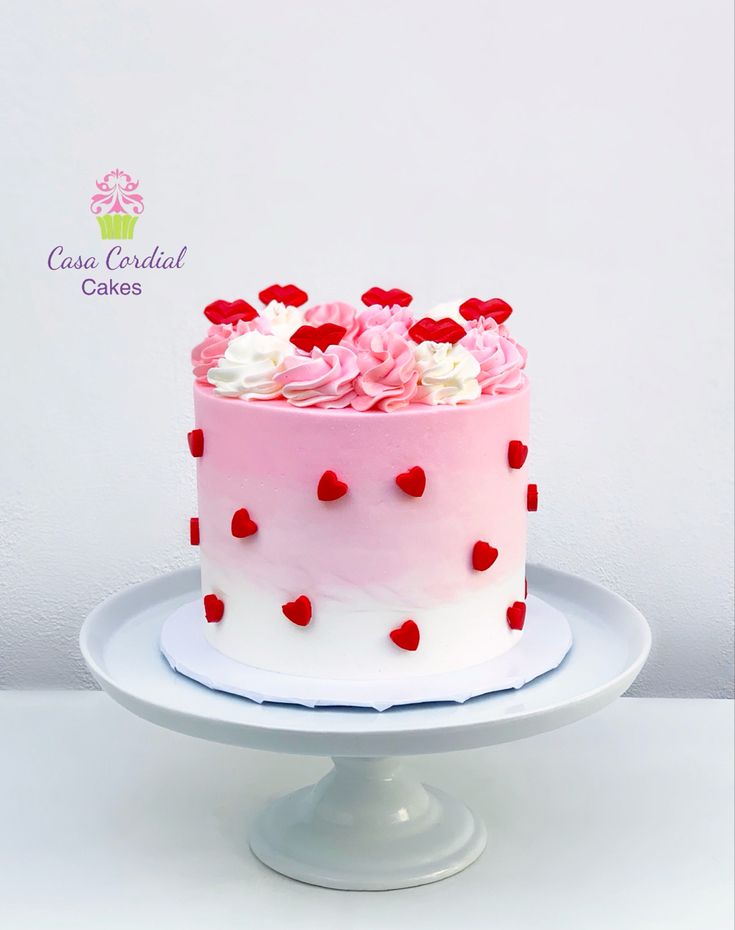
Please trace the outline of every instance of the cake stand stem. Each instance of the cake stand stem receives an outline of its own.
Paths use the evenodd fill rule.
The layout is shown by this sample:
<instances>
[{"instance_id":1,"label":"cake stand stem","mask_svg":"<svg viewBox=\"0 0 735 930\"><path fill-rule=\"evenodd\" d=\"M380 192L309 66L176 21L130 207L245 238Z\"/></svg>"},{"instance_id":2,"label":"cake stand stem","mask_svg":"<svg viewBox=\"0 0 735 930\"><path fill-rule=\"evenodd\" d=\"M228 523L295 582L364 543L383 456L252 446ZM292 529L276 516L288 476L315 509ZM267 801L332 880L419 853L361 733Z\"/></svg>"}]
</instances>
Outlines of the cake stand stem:
<instances>
[{"instance_id":1,"label":"cake stand stem","mask_svg":"<svg viewBox=\"0 0 735 930\"><path fill-rule=\"evenodd\" d=\"M270 803L258 817L249 838L252 851L264 864L287 876L307 883L344 890L387 890L436 882L465 868L479 856L486 844L485 827L464 804L439 790L425 786L409 774L398 758L356 758L334 757L332 769L320 781Z\"/></svg>"}]
</instances>

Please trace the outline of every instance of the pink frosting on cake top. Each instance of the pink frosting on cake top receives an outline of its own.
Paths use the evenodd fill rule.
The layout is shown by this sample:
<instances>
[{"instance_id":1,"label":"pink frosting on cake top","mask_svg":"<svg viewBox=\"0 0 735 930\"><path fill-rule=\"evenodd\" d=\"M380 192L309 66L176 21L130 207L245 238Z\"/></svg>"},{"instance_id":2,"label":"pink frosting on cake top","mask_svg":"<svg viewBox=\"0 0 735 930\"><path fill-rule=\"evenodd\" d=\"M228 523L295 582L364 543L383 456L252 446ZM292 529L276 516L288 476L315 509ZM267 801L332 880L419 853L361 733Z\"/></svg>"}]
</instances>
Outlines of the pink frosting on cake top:
<instances>
[{"instance_id":1,"label":"pink frosting on cake top","mask_svg":"<svg viewBox=\"0 0 735 930\"><path fill-rule=\"evenodd\" d=\"M505 394L518 391L524 386L526 379L523 372L527 357L526 350L508 335L506 326L499 326L490 316L467 323L467 335L460 340L460 344L470 352L480 364L480 373L477 378L483 394Z\"/></svg>"},{"instance_id":2,"label":"pink frosting on cake top","mask_svg":"<svg viewBox=\"0 0 735 930\"><path fill-rule=\"evenodd\" d=\"M348 406L355 396L353 383L358 374L357 356L349 347L338 345L331 345L324 351L314 347L310 355L300 354L285 358L284 369L273 377L276 383L280 385L284 398L292 404L299 407L313 406L325 408L340 408Z\"/></svg>"},{"instance_id":3,"label":"pink frosting on cake top","mask_svg":"<svg viewBox=\"0 0 735 930\"><path fill-rule=\"evenodd\" d=\"M317 326L326 323L331 323L345 328L346 332L343 342L349 344L359 332L357 321L358 312L356 308L345 302L338 301L312 306L305 311L305 321L308 325Z\"/></svg>"},{"instance_id":4,"label":"pink frosting on cake top","mask_svg":"<svg viewBox=\"0 0 735 930\"><path fill-rule=\"evenodd\" d=\"M505 325L498 325L491 316L481 316L472 320L451 316L452 339L443 337L451 320L434 321L435 310L412 312L411 306L371 304L360 310L342 301L313 305L305 310L295 303L286 306L271 301L254 319L210 326L206 338L191 351L194 377L201 384L216 383L208 374L219 366L232 340L254 330L278 340L278 350L273 357L272 383L276 391L269 399L281 397L297 407L343 408L351 405L355 410L390 412L415 403L450 404L474 402L480 394L505 394L520 391L525 384L526 351L511 338ZM327 324L340 329L339 343L321 351L293 338L296 334ZM228 391L229 397L250 399L246 391L237 391L237 384L249 385L248 358L238 360L242 376ZM416 321L420 319L425 330L430 323L433 329L419 337ZM481 310L495 302L475 300Z\"/></svg>"},{"instance_id":5,"label":"pink frosting on cake top","mask_svg":"<svg viewBox=\"0 0 735 930\"><path fill-rule=\"evenodd\" d=\"M414 321L413 313L409 308L400 306L386 307L374 305L359 311L357 317L357 323L360 334L371 329L379 329L397 334L401 336L406 336L410 327Z\"/></svg>"},{"instance_id":6,"label":"pink frosting on cake top","mask_svg":"<svg viewBox=\"0 0 735 930\"><path fill-rule=\"evenodd\" d=\"M402 336L389 330L377 327L366 331L357 339L357 362L360 372L354 382L355 396L352 401L353 408L363 411L373 408L389 412L406 406L415 394L419 375L412 348Z\"/></svg>"}]
</instances>

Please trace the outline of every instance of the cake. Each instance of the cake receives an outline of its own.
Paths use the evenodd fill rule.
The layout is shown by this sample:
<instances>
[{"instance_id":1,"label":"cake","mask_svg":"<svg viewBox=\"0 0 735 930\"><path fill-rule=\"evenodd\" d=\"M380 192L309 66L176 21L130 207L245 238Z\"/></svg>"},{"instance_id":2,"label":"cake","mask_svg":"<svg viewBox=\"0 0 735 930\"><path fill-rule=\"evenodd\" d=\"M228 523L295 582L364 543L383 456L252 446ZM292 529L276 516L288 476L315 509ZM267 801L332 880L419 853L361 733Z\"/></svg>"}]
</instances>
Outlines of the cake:
<instances>
[{"instance_id":1,"label":"cake","mask_svg":"<svg viewBox=\"0 0 735 930\"><path fill-rule=\"evenodd\" d=\"M215 301L204 309L210 328L193 353L195 422L187 440L197 468L198 514L190 520L190 541L199 548L202 584L201 620L209 645L242 665L316 679L371 681L439 675L474 666L510 650L523 634L527 589L525 577L527 511L537 509L537 492L528 475L529 389L525 373L526 352L507 331L511 308L504 300L469 298L419 313L407 291L373 287L363 295L361 308L342 302L309 305L307 293L293 285L274 285L261 292L259 309L245 300Z\"/></svg>"}]
</instances>

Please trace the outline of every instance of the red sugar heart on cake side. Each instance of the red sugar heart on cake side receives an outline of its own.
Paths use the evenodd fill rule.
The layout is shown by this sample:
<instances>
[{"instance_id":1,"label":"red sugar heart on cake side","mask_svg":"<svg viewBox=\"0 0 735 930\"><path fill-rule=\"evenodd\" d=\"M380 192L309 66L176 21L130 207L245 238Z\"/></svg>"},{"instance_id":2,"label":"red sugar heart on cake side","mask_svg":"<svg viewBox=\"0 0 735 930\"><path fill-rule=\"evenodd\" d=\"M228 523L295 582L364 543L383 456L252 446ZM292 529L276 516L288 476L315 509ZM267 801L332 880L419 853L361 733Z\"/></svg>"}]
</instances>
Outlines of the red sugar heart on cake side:
<instances>
[{"instance_id":1,"label":"red sugar heart on cake side","mask_svg":"<svg viewBox=\"0 0 735 930\"><path fill-rule=\"evenodd\" d=\"M473 568L477 571L484 571L490 568L495 562L499 553L498 549L493 547L485 541L478 541L473 545L472 556L472 562Z\"/></svg>"},{"instance_id":2,"label":"red sugar heart on cake side","mask_svg":"<svg viewBox=\"0 0 735 930\"><path fill-rule=\"evenodd\" d=\"M196 546L200 545L200 538L199 517L192 517L190 520L190 544Z\"/></svg>"},{"instance_id":3,"label":"red sugar heart on cake side","mask_svg":"<svg viewBox=\"0 0 735 930\"><path fill-rule=\"evenodd\" d=\"M527 510L531 512L536 512L538 509L538 486L535 484L529 484L527 487Z\"/></svg>"},{"instance_id":4,"label":"red sugar heart on cake side","mask_svg":"<svg viewBox=\"0 0 735 930\"><path fill-rule=\"evenodd\" d=\"M508 626L513 630L522 630L524 626L526 613L526 604L521 601L515 601L507 610L507 618Z\"/></svg>"},{"instance_id":5,"label":"red sugar heart on cake side","mask_svg":"<svg viewBox=\"0 0 735 930\"><path fill-rule=\"evenodd\" d=\"M323 353L331 345L338 344L347 332L345 327L330 323L325 323L316 327L308 325L303 325L294 332L290 339L291 343L301 350L309 353L315 348L319 348Z\"/></svg>"},{"instance_id":6,"label":"red sugar heart on cake side","mask_svg":"<svg viewBox=\"0 0 735 930\"><path fill-rule=\"evenodd\" d=\"M247 509L241 508L234 512L231 522L231 531L233 536L237 538L245 538L254 535L258 530L258 525L251 519Z\"/></svg>"},{"instance_id":7,"label":"red sugar heart on cake side","mask_svg":"<svg viewBox=\"0 0 735 930\"><path fill-rule=\"evenodd\" d=\"M519 469L523 467L527 458L528 452L528 446L519 440L513 440L509 443L508 450L508 463L511 469Z\"/></svg>"},{"instance_id":8,"label":"red sugar heart on cake side","mask_svg":"<svg viewBox=\"0 0 735 930\"><path fill-rule=\"evenodd\" d=\"M207 594L203 599L205 614L206 619L208 623L220 622L223 618L225 606L223 601L214 594Z\"/></svg>"},{"instance_id":9,"label":"red sugar heart on cake side","mask_svg":"<svg viewBox=\"0 0 735 930\"><path fill-rule=\"evenodd\" d=\"M344 496L348 490L348 485L339 479L334 471L328 469L322 475L318 483L317 492L317 496L320 501L334 501Z\"/></svg>"},{"instance_id":10,"label":"red sugar heart on cake side","mask_svg":"<svg viewBox=\"0 0 735 930\"><path fill-rule=\"evenodd\" d=\"M194 429L187 434L187 438L190 452L193 457L200 457L203 455L204 447L204 432L200 429Z\"/></svg>"},{"instance_id":11,"label":"red sugar heart on cake side","mask_svg":"<svg viewBox=\"0 0 735 930\"><path fill-rule=\"evenodd\" d=\"M204 308L204 314L207 319L214 324L233 324L240 321L249 321L258 316L257 310L244 300L240 299L231 302L223 300L218 300L211 303Z\"/></svg>"},{"instance_id":12,"label":"red sugar heart on cake side","mask_svg":"<svg viewBox=\"0 0 735 930\"><path fill-rule=\"evenodd\" d=\"M460 315L466 320L471 321L486 317L490 317L499 325L503 323L509 318L513 311L511 306L505 301L499 298L494 298L484 301L477 298L470 298L461 304L459 308Z\"/></svg>"},{"instance_id":13,"label":"red sugar heart on cake side","mask_svg":"<svg viewBox=\"0 0 735 930\"><path fill-rule=\"evenodd\" d=\"M417 498L422 496L425 490L426 484L426 475L423 469L419 466L415 466L396 476L395 480L398 487L406 494Z\"/></svg>"},{"instance_id":14,"label":"red sugar heart on cake side","mask_svg":"<svg viewBox=\"0 0 735 930\"><path fill-rule=\"evenodd\" d=\"M385 290L378 287L372 287L362 295L361 300L367 306L376 306L389 307L394 306L405 307L409 306L413 299L409 293L397 288Z\"/></svg>"},{"instance_id":15,"label":"red sugar heart on cake side","mask_svg":"<svg viewBox=\"0 0 735 930\"><path fill-rule=\"evenodd\" d=\"M309 598L304 595L301 595L293 601L282 605L282 611L286 618L298 626L304 626L308 625L312 618L312 606Z\"/></svg>"},{"instance_id":16,"label":"red sugar heart on cake side","mask_svg":"<svg viewBox=\"0 0 735 930\"><path fill-rule=\"evenodd\" d=\"M417 650L420 639L420 632L418 626L413 620L409 619L404 622L401 626L391 631L389 635L394 644L400 648L407 651L413 651Z\"/></svg>"},{"instance_id":17,"label":"red sugar heart on cake side","mask_svg":"<svg viewBox=\"0 0 735 930\"><path fill-rule=\"evenodd\" d=\"M295 285L291 284L283 286L275 284L259 292L259 298L264 305L274 301L284 304L285 306L300 307L307 301L308 297L307 293Z\"/></svg>"}]
</instances>

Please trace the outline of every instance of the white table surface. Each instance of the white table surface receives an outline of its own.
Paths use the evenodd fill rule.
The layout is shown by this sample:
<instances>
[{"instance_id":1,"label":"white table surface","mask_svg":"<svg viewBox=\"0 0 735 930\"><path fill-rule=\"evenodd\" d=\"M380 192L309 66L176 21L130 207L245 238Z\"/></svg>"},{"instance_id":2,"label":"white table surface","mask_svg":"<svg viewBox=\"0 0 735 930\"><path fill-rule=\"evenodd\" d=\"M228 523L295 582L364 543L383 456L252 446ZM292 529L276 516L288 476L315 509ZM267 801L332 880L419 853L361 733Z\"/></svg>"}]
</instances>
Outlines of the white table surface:
<instances>
[{"instance_id":1,"label":"white table surface","mask_svg":"<svg viewBox=\"0 0 735 930\"><path fill-rule=\"evenodd\" d=\"M342 927L376 930L489 927L493 930L657 930L733 930L733 702L623 698L600 713L561 730L491 748L408 760L423 780L461 796L486 821L490 837L486 853L464 873L434 885L382 893L337 892L296 883L268 870L250 854L246 840L248 825L264 801L316 779L328 768L328 760L252 751L195 740L139 720L98 692L0 692L0 926L5 930L145 930L149 927L253 930Z\"/></svg>"}]
</instances>

